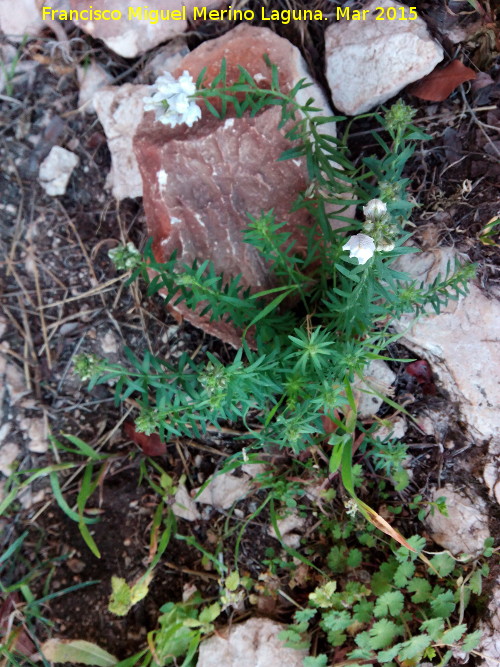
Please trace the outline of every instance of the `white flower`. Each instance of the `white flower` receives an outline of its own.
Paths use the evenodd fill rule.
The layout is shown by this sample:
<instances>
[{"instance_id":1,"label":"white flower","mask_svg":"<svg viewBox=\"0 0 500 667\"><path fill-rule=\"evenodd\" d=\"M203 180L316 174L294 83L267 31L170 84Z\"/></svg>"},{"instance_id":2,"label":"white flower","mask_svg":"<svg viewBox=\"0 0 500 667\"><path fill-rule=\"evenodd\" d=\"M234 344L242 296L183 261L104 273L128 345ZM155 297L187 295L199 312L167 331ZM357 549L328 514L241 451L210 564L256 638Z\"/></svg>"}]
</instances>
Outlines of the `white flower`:
<instances>
[{"instance_id":1,"label":"white flower","mask_svg":"<svg viewBox=\"0 0 500 667\"><path fill-rule=\"evenodd\" d=\"M196 86L189 72L185 71L177 80L168 72L158 78L154 85L155 92L149 97L143 98L145 111L155 111L156 119L162 123L171 127L185 123L190 127L201 118L201 109L193 98L196 92Z\"/></svg>"},{"instance_id":2,"label":"white flower","mask_svg":"<svg viewBox=\"0 0 500 667\"><path fill-rule=\"evenodd\" d=\"M360 264L365 264L373 255L375 251L375 242L370 236L363 234L358 234L350 237L349 241L341 248L344 250L349 250L351 258L357 258Z\"/></svg>"},{"instance_id":3,"label":"white flower","mask_svg":"<svg viewBox=\"0 0 500 667\"><path fill-rule=\"evenodd\" d=\"M377 218L377 219L381 218L387 214L387 206L382 200L378 199L371 199L367 205L363 207L363 212L366 218L373 219Z\"/></svg>"}]
</instances>

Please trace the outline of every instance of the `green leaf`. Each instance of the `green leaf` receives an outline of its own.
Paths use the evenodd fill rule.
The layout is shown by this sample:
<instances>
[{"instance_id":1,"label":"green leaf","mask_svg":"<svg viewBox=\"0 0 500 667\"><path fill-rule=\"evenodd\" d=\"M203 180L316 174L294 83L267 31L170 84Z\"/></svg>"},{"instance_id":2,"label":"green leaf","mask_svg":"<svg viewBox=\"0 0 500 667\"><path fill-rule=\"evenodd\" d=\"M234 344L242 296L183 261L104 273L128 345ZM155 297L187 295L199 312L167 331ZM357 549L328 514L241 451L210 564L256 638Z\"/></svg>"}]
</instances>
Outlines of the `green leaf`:
<instances>
[{"instance_id":1,"label":"green leaf","mask_svg":"<svg viewBox=\"0 0 500 667\"><path fill-rule=\"evenodd\" d=\"M199 615L199 619L202 624L208 624L215 620L221 613L221 606L216 602L209 606L204 608Z\"/></svg>"},{"instance_id":2,"label":"green leaf","mask_svg":"<svg viewBox=\"0 0 500 667\"><path fill-rule=\"evenodd\" d=\"M228 591L235 591L239 587L240 583L240 577L237 569L229 574L226 578L224 583L225 587Z\"/></svg>"},{"instance_id":3,"label":"green leaf","mask_svg":"<svg viewBox=\"0 0 500 667\"><path fill-rule=\"evenodd\" d=\"M451 645L456 644L462 637L467 630L467 624L460 624L446 631L442 636L439 641L441 643Z\"/></svg>"},{"instance_id":4,"label":"green leaf","mask_svg":"<svg viewBox=\"0 0 500 667\"><path fill-rule=\"evenodd\" d=\"M297 623L307 623L316 615L317 611L316 609L308 608L306 607L305 609L299 610L294 614L294 618Z\"/></svg>"},{"instance_id":5,"label":"green leaf","mask_svg":"<svg viewBox=\"0 0 500 667\"><path fill-rule=\"evenodd\" d=\"M293 285L281 294L276 297L259 312L248 325L245 330L243 337L244 337L249 329L258 322L264 318L269 314L288 296L297 289L297 285Z\"/></svg>"},{"instance_id":6,"label":"green leaf","mask_svg":"<svg viewBox=\"0 0 500 667\"><path fill-rule=\"evenodd\" d=\"M321 654L314 657L310 656L306 657L303 662L303 667L327 667L328 663L328 658L325 654Z\"/></svg>"},{"instance_id":7,"label":"green leaf","mask_svg":"<svg viewBox=\"0 0 500 667\"><path fill-rule=\"evenodd\" d=\"M464 640L461 646L461 650L465 652L469 652L475 649L479 644L481 640L483 634L481 630L477 630L465 636Z\"/></svg>"},{"instance_id":8,"label":"green leaf","mask_svg":"<svg viewBox=\"0 0 500 667\"><path fill-rule=\"evenodd\" d=\"M402 630L401 626L396 625L395 623L387 619L382 619L379 621L375 622L371 629L369 630L370 646L373 650L383 649L389 646L397 636L401 634Z\"/></svg>"},{"instance_id":9,"label":"green leaf","mask_svg":"<svg viewBox=\"0 0 500 667\"><path fill-rule=\"evenodd\" d=\"M439 595L433 600L431 602L432 613L434 617L448 618L454 610L456 605L454 598L454 592L449 590Z\"/></svg>"},{"instance_id":10,"label":"green leaf","mask_svg":"<svg viewBox=\"0 0 500 667\"><path fill-rule=\"evenodd\" d=\"M81 520L78 525L79 530L82 536L82 537L92 553L98 558L101 558L101 555L96 543L91 534L87 526Z\"/></svg>"},{"instance_id":11,"label":"green leaf","mask_svg":"<svg viewBox=\"0 0 500 667\"><path fill-rule=\"evenodd\" d=\"M381 663L385 663L390 662L398 655L399 650L402 645L400 642L392 647L386 650L378 652L377 656L377 660Z\"/></svg>"},{"instance_id":12,"label":"green leaf","mask_svg":"<svg viewBox=\"0 0 500 667\"><path fill-rule=\"evenodd\" d=\"M88 518L81 515L71 509L64 498L61 490L56 472L51 472L49 476L54 496L60 508L69 518L78 523L82 522L88 524L96 523L99 520L95 518L94 519Z\"/></svg>"},{"instance_id":13,"label":"green leaf","mask_svg":"<svg viewBox=\"0 0 500 667\"><path fill-rule=\"evenodd\" d=\"M328 632L337 632L342 631L349 627L352 623L352 618L350 613L344 610L340 611L333 610L324 614L321 623L321 627Z\"/></svg>"},{"instance_id":14,"label":"green leaf","mask_svg":"<svg viewBox=\"0 0 500 667\"><path fill-rule=\"evenodd\" d=\"M374 610L374 615L378 618L390 615L396 618L400 614L404 606L404 595L399 591L389 591L378 597Z\"/></svg>"},{"instance_id":15,"label":"green leaf","mask_svg":"<svg viewBox=\"0 0 500 667\"><path fill-rule=\"evenodd\" d=\"M481 570L474 571L469 580L469 585L472 592L477 595L481 595L482 589L482 574Z\"/></svg>"},{"instance_id":16,"label":"green leaf","mask_svg":"<svg viewBox=\"0 0 500 667\"><path fill-rule=\"evenodd\" d=\"M437 554L429 561L437 571L440 577L445 577L449 575L455 568L456 563L454 558L450 555L444 552L443 553ZM432 575L433 570L429 567L429 571Z\"/></svg>"},{"instance_id":17,"label":"green leaf","mask_svg":"<svg viewBox=\"0 0 500 667\"><path fill-rule=\"evenodd\" d=\"M363 559L363 555L360 549L353 549L349 551L347 558L347 566L354 569L359 567Z\"/></svg>"},{"instance_id":18,"label":"green leaf","mask_svg":"<svg viewBox=\"0 0 500 667\"><path fill-rule=\"evenodd\" d=\"M431 595L432 588L430 583L428 580L420 578L415 578L410 581L407 587L408 592L413 592L414 594L411 599L413 602L418 604L429 600Z\"/></svg>"},{"instance_id":19,"label":"green leaf","mask_svg":"<svg viewBox=\"0 0 500 667\"><path fill-rule=\"evenodd\" d=\"M56 663L73 663L89 665L99 667L113 667L118 661L118 659L95 644L82 640L69 640L53 638L46 641L40 648L40 652L48 661Z\"/></svg>"},{"instance_id":20,"label":"green leaf","mask_svg":"<svg viewBox=\"0 0 500 667\"><path fill-rule=\"evenodd\" d=\"M406 561L398 566L393 578L394 584L400 588L406 587L409 580L413 575L415 571L415 564L410 561Z\"/></svg>"},{"instance_id":21,"label":"green leaf","mask_svg":"<svg viewBox=\"0 0 500 667\"><path fill-rule=\"evenodd\" d=\"M112 592L108 606L109 611L115 615L124 616L127 614L131 607L131 590L125 579L113 575L111 580Z\"/></svg>"},{"instance_id":22,"label":"green leaf","mask_svg":"<svg viewBox=\"0 0 500 667\"><path fill-rule=\"evenodd\" d=\"M432 642L432 640L430 636L424 634L415 636L401 644L401 649L398 653L398 657L400 661L409 660L413 660L414 658L421 657L426 649Z\"/></svg>"},{"instance_id":23,"label":"green leaf","mask_svg":"<svg viewBox=\"0 0 500 667\"><path fill-rule=\"evenodd\" d=\"M373 612L374 604L367 600L362 600L353 606L353 616L355 620L361 623L367 623L371 621L373 617Z\"/></svg>"},{"instance_id":24,"label":"green leaf","mask_svg":"<svg viewBox=\"0 0 500 667\"><path fill-rule=\"evenodd\" d=\"M416 535L408 538L407 542L414 548L417 553L413 553L409 551L406 547L400 547L395 553L396 558L401 562L406 561L409 557L412 561L417 557L418 553L425 547L426 542L425 538Z\"/></svg>"},{"instance_id":25,"label":"green leaf","mask_svg":"<svg viewBox=\"0 0 500 667\"><path fill-rule=\"evenodd\" d=\"M434 619L429 619L421 623L420 628L423 632L427 632L431 637L436 642L443 632L444 622L442 618L432 618Z\"/></svg>"}]
</instances>

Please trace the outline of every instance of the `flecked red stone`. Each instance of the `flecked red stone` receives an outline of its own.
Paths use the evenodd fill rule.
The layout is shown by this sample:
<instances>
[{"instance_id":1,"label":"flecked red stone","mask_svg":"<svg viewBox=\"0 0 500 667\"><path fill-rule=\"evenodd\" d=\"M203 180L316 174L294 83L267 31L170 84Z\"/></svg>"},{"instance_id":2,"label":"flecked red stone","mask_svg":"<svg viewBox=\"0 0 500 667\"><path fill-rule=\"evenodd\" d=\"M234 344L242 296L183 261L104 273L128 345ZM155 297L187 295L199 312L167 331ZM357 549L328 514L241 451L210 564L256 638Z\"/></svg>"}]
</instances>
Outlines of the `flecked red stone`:
<instances>
[{"instance_id":1,"label":"flecked red stone","mask_svg":"<svg viewBox=\"0 0 500 667\"><path fill-rule=\"evenodd\" d=\"M155 121L154 112L146 113L134 139L134 147L144 185L144 204L149 231L153 238L155 257L163 262L177 249L179 261L190 265L195 258L212 260L217 271L229 276L242 275L242 284L256 291L272 284L268 269L258 252L243 240L243 231L248 225L248 212L255 217L274 208L277 221L288 221L285 231L291 232L298 249L304 246L304 236L299 227L313 222L305 210L289 213L297 195L309 185L304 160L277 161L282 152L291 146L284 129L278 130L281 113L277 107L268 107L253 117L236 118L231 110L224 120L218 120L202 106L203 118L190 129L185 125L169 128ZM261 87L270 87L270 71L263 59L264 53L278 66L281 88L288 91L307 73L298 49L266 28L241 25L219 38L203 44L183 59L174 76L188 69L195 81L203 67L207 67L207 82L219 72L222 59L226 58L228 83L238 79L238 65L245 67ZM239 333L227 324L212 322L179 306L179 311L192 323L234 345L239 345ZM318 87L312 86L306 90L306 98L314 96L322 107L327 106Z\"/></svg>"}]
</instances>

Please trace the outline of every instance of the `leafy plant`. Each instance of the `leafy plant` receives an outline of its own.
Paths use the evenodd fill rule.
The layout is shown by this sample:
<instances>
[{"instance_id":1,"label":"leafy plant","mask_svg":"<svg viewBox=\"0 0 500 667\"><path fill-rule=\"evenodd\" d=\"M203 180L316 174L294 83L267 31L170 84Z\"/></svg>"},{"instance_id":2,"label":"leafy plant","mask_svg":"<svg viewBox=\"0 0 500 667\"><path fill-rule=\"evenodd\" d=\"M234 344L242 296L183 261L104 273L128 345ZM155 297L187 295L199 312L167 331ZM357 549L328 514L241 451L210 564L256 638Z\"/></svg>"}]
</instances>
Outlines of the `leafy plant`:
<instances>
[{"instance_id":1,"label":"leafy plant","mask_svg":"<svg viewBox=\"0 0 500 667\"><path fill-rule=\"evenodd\" d=\"M320 452L332 479L338 473L349 496L347 518L333 527L327 562L331 573L345 576L341 582L328 579L313 592L308 608L298 611L285 639L297 646L309 646L310 623L316 622L332 647L348 645L353 666L376 660L391 667L396 664L415 665L422 659L449 662L452 646L470 652L478 638L460 620L471 593L480 589L480 566L457 588L452 578L457 564L445 554L430 560L422 553L424 541L416 536L407 541L392 526L360 498L362 478L359 466L353 466L352 453L361 443L377 469L402 489L409 483L402 466L407 448L398 441L381 442L373 439L358 419L359 388L371 360L389 359L385 349L402 335L394 332L390 323L405 312L423 316L429 308L439 312L447 302L467 292L467 283L474 274L473 265L451 265L428 286L393 267L395 259L418 250L405 244L411 236L405 228L413 206L406 198L403 169L424 134L412 123L413 111L400 102L377 116L381 129L374 134L379 155L365 158L358 168L349 161L347 147L348 125L342 140L325 133L325 124L345 119L322 116L311 99L299 103L297 94L308 87L302 79L288 93L280 90L278 72L269 62L271 87L262 89L242 66L236 83L228 84L224 61L219 74L207 85L202 71L197 83L197 97L215 117L255 115L271 104L281 110L280 126L292 144L280 159L304 159L311 184L297 199L293 209L306 208L315 222L303 232L307 247L301 253L272 209L250 216L243 240L258 249L273 279L274 287L254 293L238 277L219 274L210 260L200 257L190 265L180 264L175 251L165 263L157 262L149 240L142 258L130 244L112 251L118 270L128 271L128 282L142 278L147 284L148 297L160 293L165 304L182 304L213 321L229 322L240 335L241 345L227 361L208 351L201 362L184 353L173 363L147 352L139 356L126 348L127 367L84 354L75 358L75 369L92 389L99 384L113 383L116 403L133 396L139 408L135 428L147 434L158 433L161 439L205 436L208 426L219 428L228 421L242 425L241 437L253 452L278 446L298 456L307 450ZM239 576L190 536L174 535L200 550L219 572L222 600L200 610L201 600L164 605L158 630L148 636L150 650L143 664L166 665L185 655L183 666L191 665L201 638L210 632L222 608L231 605L241 592ZM302 553L283 544L278 527L278 503L289 511L301 510L304 492L300 484L271 475L258 479L267 496L248 520L255 517L267 506L274 531L288 555L325 578L325 573ZM374 525L404 546L383 558ZM121 591L127 611L135 598L133 586L116 581L115 603ZM355 205L363 205L364 223L347 217L346 193ZM92 485L89 477L75 512L82 523L84 501ZM326 653L306 659L307 667L327 665ZM270 553L269 566L276 571L290 563ZM226 468L242 465L248 447L241 457L228 461ZM169 115L169 101L163 99L161 114ZM379 565L367 568L365 561L372 563L375 549ZM244 524L236 540L236 563ZM371 523L360 529L359 514ZM343 222L342 230L330 224L335 220ZM388 398L384 399L395 408L402 408Z\"/></svg>"},{"instance_id":2,"label":"leafy plant","mask_svg":"<svg viewBox=\"0 0 500 667\"><path fill-rule=\"evenodd\" d=\"M405 245L410 235L403 230L404 220L413 207L405 198L402 171L418 140L426 137L411 123L412 111L400 102L378 118L390 142L375 134L383 156L366 158L362 167L356 169L349 161L345 143L321 131L325 124L340 118L320 116L311 99L302 105L294 96L308 85L301 81L288 94L279 90L277 69L271 65L271 89L261 89L243 67L237 82L228 86L224 63L218 76L206 87L200 75L197 94L217 118L229 113L255 115L269 104L281 107L281 124L293 146L280 159L305 158L311 183L308 193L300 196L294 208L307 208L316 222L306 231L307 251L297 254L282 221L276 221L273 211L263 211L261 217L250 217L244 240L258 249L274 276L277 287L251 294L237 276L232 279L216 273L212 262L202 258L191 265L178 265L175 251L165 264L156 261L149 241L142 261L131 247L112 251L120 267L132 269L131 281L141 276L148 282L148 296L162 291L165 304L182 302L213 320L229 321L241 334L241 346L228 364L207 351L206 361L197 363L184 353L175 366L147 352L140 359L130 350L125 350L130 368L87 357L77 357L75 366L80 375L90 380L89 388L114 380L117 402L133 395L141 408L135 427L147 434L158 432L161 438L204 435L208 425L219 427L222 422L242 420L248 432L241 436L265 447L274 444L298 452L328 440L333 447L331 473L340 468L344 485L368 520L384 524L357 497L351 484L350 453L357 423L356 378L362 378L368 362L384 358L385 347L400 336L391 331L391 319L405 312L421 312L430 305L438 312L447 301L464 293L474 267L456 265L426 288L390 266L397 257L417 250ZM369 231L376 252L361 264L342 250L346 231ZM342 215L347 190L367 207L364 225ZM323 415L337 427L334 436L324 428ZM330 226L333 217L348 223L341 231ZM298 299L295 309L282 305ZM343 207L332 214L331 205Z\"/></svg>"},{"instance_id":3,"label":"leafy plant","mask_svg":"<svg viewBox=\"0 0 500 667\"><path fill-rule=\"evenodd\" d=\"M279 636L291 647L308 648L312 622L326 634L330 646L348 648L347 658L350 665L362 665L367 661L394 667L398 664L418 666L423 661L437 662L443 666L450 663L454 651L469 653L477 647L481 636L480 632L467 633L467 625L462 622L464 612L472 594L481 594L481 578L489 572L487 564L478 559L469 559L470 571L466 579L457 576L461 559L456 559L447 552L438 553L429 561L422 551L426 541L416 535L408 540L414 551L401 547L385 559L374 543L372 533L360 529L353 520L342 524L341 538L331 550L328 559L332 574L350 574L337 580L329 579L310 594L308 607L295 613L295 623ZM306 659L304 665L328 664L327 654L319 654L313 659ZM377 563L369 575L365 563ZM489 554L491 541L485 544L485 553Z\"/></svg>"}]
</instances>

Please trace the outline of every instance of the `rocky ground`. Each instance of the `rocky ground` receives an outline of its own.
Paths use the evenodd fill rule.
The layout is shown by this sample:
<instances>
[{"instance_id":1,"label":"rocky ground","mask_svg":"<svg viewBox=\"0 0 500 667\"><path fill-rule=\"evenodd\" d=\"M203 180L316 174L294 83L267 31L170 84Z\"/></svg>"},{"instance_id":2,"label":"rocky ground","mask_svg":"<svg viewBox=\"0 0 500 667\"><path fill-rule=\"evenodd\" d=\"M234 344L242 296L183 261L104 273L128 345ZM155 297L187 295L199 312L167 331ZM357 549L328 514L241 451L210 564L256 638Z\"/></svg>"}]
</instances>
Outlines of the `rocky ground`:
<instances>
[{"instance_id":1,"label":"rocky ground","mask_svg":"<svg viewBox=\"0 0 500 667\"><path fill-rule=\"evenodd\" d=\"M157 242L188 233L196 253L203 253L231 217L248 210L255 171L250 156L261 153L274 119L257 128L261 136L239 157L238 170L247 201L230 211L227 199L211 200L217 211L208 238L195 215L204 202L187 191L180 205L175 198L186 167L199 174L210 151L231 155L231 127L203 136L203 151L197 134L172 173L169 188L159 192L154 165L173 158L157 149L141 104L147 87L162 71L204 66L211 56L197 47L227 33L227 44L252 67L254 43L265 38L291 82L301 76L300 51L325 103L348 115L362 113L378 103L401 98L417 108L416 124L432 137L415 154L407 168L410 195L417 203L413 242L424 251L405 268L423 280L431 280L457 255L477 263L477 275L467 296L415 325L391 354L421 359L420 372L409 373L403 364L389 364L382 379L414 419L385 406L367 406L366 418L383 417L409 446L411 487L390 500L402 503L416 493L430 500L446 495L451 516L433 515L423 525L409 512L397 519L400 531L421 533L453 553L478 551L487 536L498 537L500 526L498 335L500 320L499 228L494 226L500 212L500 35L494 3L440 2L404 3L401 7L415 6L425 21L413 32L394 24L382 38L385 48L370 50L379 26L360 22L338 31L334 20L325 38L326 22L261 21L259 10L320 8L327 14L350 3L271 0L241 3L257 12L253 23L273 31L263 38L229 21L201 21L177 26L179 34L155 32L132 37L101 34L85 25L41 23L28 2L24 25L21 8L15 17L5 1L0 6L2 69L0 73L1 308L0 321L0 500L14 471L26 471L60 462L61 454L51 443L48 435L75 434L99 451L111 453L94 506L101 519L93 531L102 559L91 558L76 525L58 507L46 477L39 478L20 492L17 504L2 516L3 586L24 580L41 603L40 613L52 626L35 618L24 629L25 654L49 635L93 640L122 659L142 647L165 601L178 601L193 584L207 598L218 595L218 575L193 542L211 553L222 543L221 558L231 558L241 524L248 520L239 548L241 569L255 580L269 576L271 552L280 554L267 510L252 518L266 497L266 489L251 482L256 470L221 477L193 502L190 492L204 483L240 447L237 424L202 439L168 442L161 463L176 482L184 475L176 497L179 539L171 541L147 598L122 619L107 611L112 574L132 580L145 570L156 499L145 479L138 485L144 446L130 428L134 413L133 400L116 408L111 388L102 385L88 392L73 372L72 359L82 351L122 362L124 349L149 350L167 359L213 352L223 359L231 358L232 332L216 330L200 318L190 322L165 312L160 298L146 297L144 284L126 286L107 255L120 242L143 247L151 231ZM500 665L499 570L494 560L481 602L472 609L470 620L485 631L480 657L456 658L449 664ZM242 610L227 622L256 616L274 619L247 631L254 647L276 634L272 624L291 621L289 599L260 596L253 611ZM469 82L462 72L446 95L441 77L436 90L407 88L443 61L461 60L476 76ZM350 130L351 154L356 163L377 149L371 134L376 122L371 118L357 121ZM283 207L305 182L303 168L290 166L267 189L270 206L278 188ZM288 527L289 547L298 548L301 538L316 542L311 512L307 519ZM20 600L18 592L2 597L0 632L5 631ZM62 492L72 506L79 483L78 468L64 475ZM307 587L281 570L275 587L305 595ZM191 220L178 232L163 228L154 211ZM258 284L261 269L246 257L243 268L248 283ZM271 453L276 470L285 476L291 461L284 453ZM232 269L241 262L241 247L222 252ZM283 148L275 136L264 164L271 164ZM365 64L378 57L379 76L370 78ZM8 35L25 30L29 22L31 37L20 42ZM7 551L26 530L27 535L15 556ZM134 157L133 137L139 127L142 144ZM370 497L370 501L382 514L383 500ZM349 121L341 121L336 128L341 137ZM104 584L78 588L79 584L99 580ZM58 596L57 592L73 585L77 590ZM276 44L274 33L288 41ZM212 664L202 655L199 665ZM250 128L236 125L241 135Z\"/></svg>"}]
</instances>

